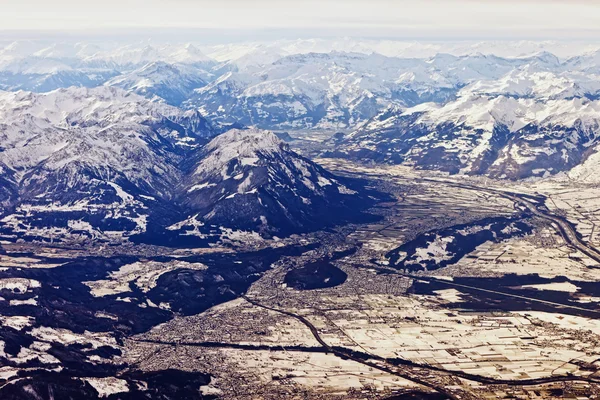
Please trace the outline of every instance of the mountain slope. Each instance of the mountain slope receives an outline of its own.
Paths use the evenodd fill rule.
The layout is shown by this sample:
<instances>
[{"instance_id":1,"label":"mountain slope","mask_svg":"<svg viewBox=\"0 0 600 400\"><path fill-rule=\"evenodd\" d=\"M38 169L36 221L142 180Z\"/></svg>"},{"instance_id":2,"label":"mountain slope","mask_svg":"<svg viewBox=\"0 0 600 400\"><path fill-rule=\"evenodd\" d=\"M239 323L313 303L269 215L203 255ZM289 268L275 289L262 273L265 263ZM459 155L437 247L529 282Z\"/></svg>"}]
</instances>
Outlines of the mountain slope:
<instances>
[{"instance_id":1,"label":"mountain slope","mask_svg":"<svg viewBox=\"0 0 600 400\"><path fill-rule=\"evenodd\" d=\"M185 154L198 146L215 133L204 119L193 112L186 112L111 88L83 89L70 88L44 94L22 92L0 93L0 136L3 148L0 154L0 161L6 180L14 183L7 188L18 188L18 197L9 196L13 189L3 196L12 199L6 209L14 209L12 214L3 216L2 222L9 232L27 232L33 235L46 233L56 228L56 234L65 234L72 230L86 230L88 235L95 235L97 230L108 231L144 231L150 207L161 207L172 198L172 188L180 178L178 166ZM37 229L25 229L24 224L33 224Z\"/></svg>"},{"instance_id":2,"label":"mountain slope","mask_svg":"<svg viewBox=\"0 0 600 400\"><path fill-rule=\"evenodd\" d=\"M238 121L246 125L264 128L277 128L344 127L371 117L394 100L394 81L399 70L419 64L418 60L391 59L378 55L348 54L334 52L330 54L317 54L295 55L282 58L263 67L241 65L223 75L205 87L197 90L195 95L186 105L198 108L213 120L228 123Z\"/></svg>"},{"instance_id":3,"label":"mountain slope","mask_svg":"<svg viewBox=\"0 0 600 400\"><path fill-rule=\"evenodd\" d=\"M160 98L165 100L168 104L175 105L179 105L190 97L195 89L205 86L206 82L202 79L201 75L207 75L207 72L189 66L168 64L164 62L152 62L138 69L118 76L105 83L108 86L118 87L137 94L151 98Z\"/></svg>"},{"instance_id":4,"label":"mountain slope","mask_svg":"<svg viewBox=\"0 0 600 400\"><path fill-rule=\"evenodd\" d=\"M349 182L343 182L316 164L290 150L287 145L269 131L233 129L215 138L197 153L195 161L189 165L189 172L181 187L181 200L187 210L192 211L198 221L202 223L256 231L269 234L285 235L294 232L311 230L354 219L373 202L344 185Z\"/></svg>"},{"instance_id":5,"label":"mountain slope","mask_svg":"<svg viewBox=\"0 0 600 400\"><path fill-rule=\"evenodd\" d=\"M163 62L177 64L183 64L208 69L217 63L202 53L195 45L189 44L165 45L146 45L134 44L121 46L98 51L90 55L83 57L79 57L80 62L80 66L86 67L105 68L112 68L121 71L128 71L142 67L147 64L155 62Z\"/></svg>"},{"instance_id":6,"label":"mountain slope","mask_svg":"<svg viewBox=\"0 0 600 400\"><path fill-rule=\"evenodd\" d=\"M29 74L23 73L0 72L0 90L14 91L21 90L40 92L47 92L61 88L65 88L73 86L82 87L96 87L118 74L115 70L90 70L85 69L79 70L56 71L42 74L38 73Z\"/></svg>"},{"instance_id":7,"label":"mountain slope","mask_svg":"<svg viewBox=\"0 0 600 400\"><path fill-rule=\"evenodd\" d=\"M369 158L384 162L403 163L419 168L440 170L452 173L485 174L495 177L514 179L546 175L568 170L582 162L595 150L600 126L600 102L582 98L561 99L540 101L536 99L507 97L503 95L492 97L465 92L457 100L444 105L425 104L403 111L393 110L383 113L346 138L339 148L337 155L355 158Z\"/></svg>"},{"instance_id":8,"label":"mountain slope","mask_svg":"<svg viewBox=\"0 0 600 400\"><path fill-rule=\"evenodd\" d=\"M208 140L219 133L196 111L185 111L110 87L100 87L95 89L70 88L43 94L24 92L1 92L0 98L0 237L6 240L90 240L121 241L127 238L165 245L201 244L218 239L221 233L242 230L258 232L264 235L288 235L364 218L362 211L373 203L373 199L357 193L317 165L294 153L271 132L234 129Z\"/></svg>"},{"instance_id":9,"label":"mountain slope","mask_svg":"<svg viewBox=\"0 0 600 400\"><path fill-rule=\"evenodd\" d=\"M283 56L269 48L261 47L221 67L224 74L198 91L185 105L199 108L204 114L216 121L230 123L236 120L246 125L272 129L317 128L343 129L354 126L371 118L390 105L410 107L425 102L443 103L453 100L461 88L474 82L495 80L517 68L528 65L538 71L559 70L562 66L557 58L547 53L542 53L527 57L505 58L479 54L458 57L442 53L428 59L406 59L387 57L377 54L344 53L340 52L299 54Z\"/></svg>"},{"instance_id":10,"label":"mountain slope","mask_svg":"<svg viewBox=\"0 0 600 400\"><path fill-rule=\"evenodd\" d=\"M461 90L461 92L489 96L497 96L502 95L517 98L532 98L542 101L561 99L583 98L596 99L600 96L600 84L597 76L576 72L553 72L540 70L531 64L513 70L496 80L482 80L474 82Z\"/></svg>"}]
</instances>

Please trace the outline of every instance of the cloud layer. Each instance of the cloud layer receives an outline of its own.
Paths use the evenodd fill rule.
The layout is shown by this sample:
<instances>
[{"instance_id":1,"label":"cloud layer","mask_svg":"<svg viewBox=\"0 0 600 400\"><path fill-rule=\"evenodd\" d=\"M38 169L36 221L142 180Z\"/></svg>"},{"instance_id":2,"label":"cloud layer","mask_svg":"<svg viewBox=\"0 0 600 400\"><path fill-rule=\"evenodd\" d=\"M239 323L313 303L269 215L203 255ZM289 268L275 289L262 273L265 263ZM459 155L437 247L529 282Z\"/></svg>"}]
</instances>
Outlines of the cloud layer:
<instances>
[{"instance_id":1,"label":"cloud layer","mask_svg":"<svg viewBox=\"0 0 600 400\"><path fill-rule=\"evenodd\" d=\"M147 28L237 30L257 31L272 30L328 32L341 35L438 38L452 37L561 38L581 38L597 36L600 30L600 3L592 1L490 0L482 1L466 0L293 0L121 0L86 1L61 0L5 0L0 18L0 30L52 30L57 31L134 29Z\"/></svg>"}]
</instances>

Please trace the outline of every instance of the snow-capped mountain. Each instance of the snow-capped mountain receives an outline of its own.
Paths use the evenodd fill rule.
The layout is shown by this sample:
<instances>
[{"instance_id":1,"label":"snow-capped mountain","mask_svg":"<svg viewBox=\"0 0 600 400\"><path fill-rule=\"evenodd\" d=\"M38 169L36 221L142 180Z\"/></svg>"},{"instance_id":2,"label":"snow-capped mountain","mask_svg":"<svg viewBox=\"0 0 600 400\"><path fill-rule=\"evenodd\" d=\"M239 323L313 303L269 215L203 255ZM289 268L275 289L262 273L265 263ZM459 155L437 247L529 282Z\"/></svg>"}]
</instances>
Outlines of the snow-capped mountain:
<instances>
[{"instance_id":1,"label":"snow-capped mountain","mask_svg":"<svg viewBox=\"0 0 600 400\"><path fill-rule=\"evenodd\" d=\"M213 120L228 123L239 121L246 125L277 129L320 128L342 129L352 127L372 117L390 105L411 106L430 101L443 103L453 99L461 88L474 82L495 80L519 67L528 66L540 71L560 69L560 61L551 54L541 53L526 57L506 58L480 54L459 57L447 54L440 54L428 59L411 59L391 58L376 54L346 53L339 52L292 55L277 59L278 55L269 48L260 48L229 63L228 71L205 87L196 90L196 95L185 104L199 109Z\"/></svg>"},{"instance_id":2,"label":"snow-capped mountain","mask_svg":"<svg viewBox=\"0 0 600 400\"><path fill-rule=\"evenodd\" d=\"M316 164L290 150L288 145L271 132L253 129L245 130L233 129L216 137L196 154L194 162L189 165L189 172L181 187L181 200L187 209L193 211L195 222L225 226L279 235L319 228L353 217L355 209L362 209L371 201L348 187L341 178L337 178ZM192 224L188 219L184 224Z\"/></svg>"},{"instance_id":3,"label":"snow-capped mountain","mask_svg":"<svg viewBox=\"0 0 600 400\"><path fill-rule=\"evenodd\" d=\"M206 233L227 229L242 229L281 235L318 228L357 217L372 201L363 198L317 165L292 152L272 132L232 130L208 141L219 132L196 111L186 111L115 88L105 86L93 89L77 88L63 89L43 94L27 92L0 92L0 234L5 240L17 238L59 240L76 237L87 239L120 240L128 236L141 240L152 240L152 235L166 234L170 240L190 236L190 222L198 239L204 239Z\"/></svg>"},{"instance_id":4,"label":"snow-capped mountain","mask_svg":"<svg viewBox=\"0 0 600 400\"><path fill-rule=\"evenodd\" d=\"M93 44L79 43L56 43L43 46L35 42L15 42L0 50L0 90L24 90L42 92L73 86L84 87L94 87L104 84L110 79L118 76L117 86L142 92L144 87L151 94L150 87L164 95L167 101L177 104L188 97L190 89L203 86L204 80L211 77L209 70L216 63L191 44L170 46L130 45L104 49ZM171 84L175 86L171 93L163 87Z\"/></svg>"},{"instance_id":5,"label":"snow-capped mountain","mask_svg":"<svg viewBox=\"0 0 600 400\"><path fill-rule=\"evenodd\" d=\"M190 66L182 65L170 64L163 62L152 62L136 70L117 76L104 84L110 86L119 87L128 91L133 92L146 97L162 99L169 104L175 105L179 105L190 97L195 89L205 86L206 83L202 76L209 77L210 73Z\"/></svg>"},{"instance_id":6,"label":"snow-capped mountain","mask_svg":"<svg viewBox=\"0 0 600 400\"><path fill-rule=\"evenodd\" d=\"M570 70L575 70L584 72L597 74L600 73L600 49L596 48L595 50L586 52L582 54L574 56L568 59L565 63L566 67Z\"/></svg>"},{"instance_id":7,"label":"snow-capped mountain","mask_svg":"<svg viewBox=\"0 0 600 400\"><path fill-rule=\"evenodd\" d=\"M30 57L18 58L9 58L4 60L0 67L2 71L15 74L21 74L25 75L34 74L40 75L49 74L66 71L71 71L74 69L66 60L34 56L28 56Z\"/></svg>"},{"instance_id":8,"label":"snow-capped mountain","mask_svg":"<svg viewBox=\"0 0 600 400\"><path fill-rule=\"evenodd\" d=\"M257 43L218 46L214 48L221 64L208 57L194 44L163 45L142 43L120 46L59 43L41 46L27 42L11 44L0 52L0 88L7 90L25 89L42 92L61 87L75 86L92 87L104 84L118 87L171 104L199 109L203 114L220 124L239 124L272 129L305 129L309 128L352 129L391 105L410 107L426 102L446 103L455 99L459 90L467 85L498 86L496 82L526 67L540 73L562 74L568 66L550 53L544 51L507 57L473 51L439 53L441 46L410 43L360 41L344 38L335 41L312 40L286 41L264 44ZM417 51L421 58L408 57L411 48L438 49L435 54L425 56ZM378 49L387 54L388 46L404 49L390 57L373 51ZM596 62L591 55L579 63L587 72L588 64Z\"/></svg>"},{"instance_id":9,"label":"snow-capped mountain","mask_svg":"<svg viewBox=\"0 0 600 400\"><path fill-rule=\"evenodd\" d=\"M1 92L0 97L0 130L2 177L8 184L2 186L10 189L2 197L11 199L4 208L13 210L12 214L3 216L2 222L9 231L20 231L23 223L36 224L40 234L58 227L60 232L71 229L92 231L98 229L105 231L139 231L145 229L148 203L169 201L173 197L172 188L180 177L178 165L186 153L202 144L209 137L215 134L209 123L193 111L185 112L176 108L153 102L115 88L102 87L94 89L72 88L41 94L26 92ZM9 196L13 191L18 187L18 198ZM28 229L31 235L37 230Z\"/></svg>"},{"instance_id":10,"label":"snow-capped mountain","mask_svg":"<svg viewBox=\"0 0 600 400\"><path fill-rule=\"evenodd\" d=\"M202 68L209 68L216 64L216 62L201 52L198 48L189 43L181 45L159 45L161 46L147 44L143 45L128 45L102 50L81 59L82 65L97 67L110 67L121 71L125 71L141 67L149 63L160 61L170 63L192 65Z\"/></svg>"},{"instance_id":11,"label":"snow-capped mountain","mask_svg":"<svg viewBox=\"0 0 600 400\"><path fill-rule=\"evenodd\" d=\"M22 89L44 92L64 87L119 87L132 94L138 94L155 103L164 103L195 110L183 117L180 110L170 116L168 124L185 125L188 131L215 131L208 119L221 131L230 126L280 130L322 129L353 133L339 144L338 154L369 157L388 162L402 162L424 168L439 168L450 172L479 173L517 178L567 170L584 161L594 152L596 132L596 100L600 98L600 56L595 46L574 45L570 53L561 43L545 42L427 44L412 42L374 41L343 38L332 40L285 40L269 43L251 43L198 47L192 44L171 44L139 43L124 45L73 43L41 43L29 41L11 43L0 50L0 89L14 91ZM177 138L172 146L194 148L198 145L195 139ZM561 60L548 49L561 49Z\"/></svg>"},{"instance_id":12,"label":"snow-capped mountain","mask_svg":"<svg viewBox=\"0 0 600 400\"><path fill-rule=\"evenodd\" d=\"M235 60L259 48L269 47L273 52L278 52L285 55L313 53L328 53L332 51L338 51L367 54L376 53L389 57L410 58L420 58L424 59L432 57L439 53L444 53L460 56L478 54L492 54L502 57L512 57L523 56L543 52L549 52L563 58L573 57L584 53L598 50L598 44L586 42L564 41L531 41L527 40L511 41L489 41L429 42L341 37L329 39L317 38L288 40L284 39L272 42L236 43L214 45L202 47L203 51L212 58L219 61Z\"/></svg>"},{"instance_id":13,"label":"snow-capped mountain","mask_svg":"<svg viewBox=\"0 0 600 400\"><path fill-rule=\"evenodd\" d=\"M384 162L403 163L420 168L440 170L452 173L485 174L496 177L516 179L532 176L541 176L571 169L583 161L593 152L598 140L600 125L600 102L583 97L569 97L543 100L527 97L518 98L504 94L493 96L479 94L477 84L475 92L463 91L458 99L444 105L428 103L404 110L391 109L384 112L347 137L340 147L340 154L351 157L370 158ZM531 80L534 89L539 80ZM527 94L535 93L531 88L526 90Z\"/></svg>"},{"instance_id":14,"label":"snow-capped mountain","mask_svg":"<svg viewBox=\"0 0 600 400\"><path fill-rule=\"evenodd\" d=\"M345 127L361 120L368 119L394 100L393 81L397 78L399 70L419 64L418 60L392 59L375 54L371 55L338 53L324 54L311 54L284 57L262 68L242 66L223 75L203 88L197 90L196 96L189 101L188 105L198 107L204 114L217 121L230 123L236 121L249 125L271 128L304 128L316 126L327 127Z\"/></svg>"},{"instance_id":15,"label":"snow-capped mountain","mask_svg":"<svg viewBox=\"0 0 600 400\"><path fill-rule=\"evenodd\" d=\"M215 64L215 60L207 56L197 47L190 43L158 44L140 43L113 45L109 43L60 42L52 43L45 41L14 41L0 49L0 62L14 61L32 59L61 60L68 64L78 62L85 64L103 63L121 66L140 66L152 62L159 61L191 65L205 64L206 65Z\"/></svg>"},{"instance_id":16,"label":"snow-capped mountain","mask_svg":"<svg viewBox=\"0 0 600 400\"><path fill-rule=\"evenodd\" d=\"M22 73L0 72L0 90L11 91L21 90L39 92L47 92L62 88L74 87L86 87L91 88L101 85L109 79L117 75L119 72L112 70L95 70L84 69L80 70L62 70L45 73Z\"/></svg>"},{"instance_id":17,"label":"snow-capped mountain","mask_svg":"<svg viewBox=\"0 0 600 400\"><path fill-rule=\"evenodd\" d=\"M560 72L540 71L532 65L526 65L525 67L514 69L505 75L496 80L479 80L462 89L461 93L471 93L488 96L497 96L501 95L518 98L534 98L542 101L556 99L567 99L581 97L596 99L600 94L600 81L598 75L587 74L580 72Z\"/></svg>"},{"instance_id":18,"label":"snow-capped mountain","mask_svg":"<svg viewBox=\"0 0 600 400\"><path fill-rule=\"evenodd\" d=\"M78 50L83 51L85 46L57 44L45 47L33 42L14 42L0 51L0 90L7 90L11 91L22 90L44 92L72 86L91 87L100 85L112 77L118 74L116 70L108 68L89 68L79 65Z\"/></svg>"}]
</instances>

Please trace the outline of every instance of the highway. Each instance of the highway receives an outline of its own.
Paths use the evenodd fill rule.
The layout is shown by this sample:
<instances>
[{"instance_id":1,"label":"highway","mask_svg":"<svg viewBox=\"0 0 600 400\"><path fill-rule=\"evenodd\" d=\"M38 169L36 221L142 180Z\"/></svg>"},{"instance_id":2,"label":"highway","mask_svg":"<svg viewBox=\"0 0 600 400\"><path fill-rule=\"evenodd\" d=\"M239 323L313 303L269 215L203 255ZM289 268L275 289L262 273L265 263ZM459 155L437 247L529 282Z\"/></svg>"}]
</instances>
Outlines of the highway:
<instances>
[{"instance_id":1,"label":"highway","mask_svg":"<svg viewBox=\"0 0 600 400\"><path fill-rule=\"evenodd\" d=\"M517 203L522 205L528 209L533 214L538 217L554 223L555 227L566 243L580 251L595 261L600 264L600 252L596 248L581 240L572 224L561 217L555 215L545 208L541 210L537 205L515 193L506 193L505 197L512 199ZM598 268L599 266L594 267Z\"/></svg>"},{"instance_id":2,"label":"highway","mask_svg":"<svg viewBox=\"0 0 600 400\"><path fill-rule=\"evenodd\" d=\"M557 382L585 382L599 384L600 380L590 377L580 377L569 375L553 376L520 380L508 379L499 379L472 374L461 371L450 371L445 369L400 358L391 359L358 351L328 345L320 335L316 327L306 318L291 312L264 305L246 296L241 296L247 301L255 306L295 318L301 322L310 330L316 341L328 351L341 358L353 360L367 366L398 376L434 390L447 396L451 399L459 399L466 400L470 394L467 392L453 393L443 384L431 383L432 378L439 378L445 375L457 377L484 384L518 386L525 386L545 384ZM500 294L507 294L498 292Z\"/></svg>"},{"instance_id":3,"label":"highway","mask_svg":"<svg viewBox=\"0 0 600 400\"><path fill-rule=\"evenodd\" d=\"M395 375L436 391L445 395L450 399L455 400L461 399L466 400L466 397L456 396L442 385L435 384L424 379L413 371L401 371L395 366L390 366L385 363L383 358L369 354L366 354L339 347L332 347L323 340L315 326L309 320L304 317L288 311L279 309L264 305L255 300L245 296L241 296L252 305L288 316L297 319L307 327L311 332L316 341L329 352L343 359L349 359L375 369Z\"/></svg>"},{"instance_id":4,"label":"highway","mask_svg":"<svg viewBox=\"0 0 600 400\"><path fill-rule=\"evenodd\" d=\"M528 199L526 194L484 187L471 184L459 183L455 181L447 179L427 178L415 178L414 182L429 182L448 185L464 189L484 192L511 200L517 205L520 205L534 215L553 223L553 226L562 237L567 244L583 253L599 264L589 268L600 268L600 250L587 243L583 242L578 235L573 225L565 219L554 214L545 207L543 209ZM349 176L360 177L367 179L381 179L381 176L374 174L362 173L354 172L349 174L346 170L345 174ZM537 195L544 198L547 196Z\"/></svg>"},{"instance_id":5,"label":"highway","mask_svg":"<svg viewBox=\"0 0 600 400\"><path fill-rule=\"evenodd\" d=\"M484 192L502 197L510 200L514 202L515 206L519 205L537 217L553 223L553 226L561 236L567 244L583 253L599 264L591 268L600 268L600 251L593 246L581 240L576 230L572 224L564 218L554 214L544 206L543 208L528 199L528 195L521 193L507 191L478 186L470 184L463 184L450 181L427 178L423 178L422 181L427 181L446 184L464 189Z\"/></svg>"}]
</instances>

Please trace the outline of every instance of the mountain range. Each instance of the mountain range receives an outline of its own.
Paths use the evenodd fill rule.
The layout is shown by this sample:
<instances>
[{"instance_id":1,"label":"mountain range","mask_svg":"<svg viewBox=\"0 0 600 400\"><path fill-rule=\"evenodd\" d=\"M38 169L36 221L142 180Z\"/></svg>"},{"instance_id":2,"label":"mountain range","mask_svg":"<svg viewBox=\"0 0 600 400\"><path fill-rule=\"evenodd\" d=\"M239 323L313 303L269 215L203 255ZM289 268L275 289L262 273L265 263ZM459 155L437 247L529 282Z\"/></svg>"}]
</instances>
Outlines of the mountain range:
<instances>
[{"instance_id":1,"label":"mountain range","mask_svg":"<svg viewBox=\"0 0 600 400\"><path fill-rule=\"evenodd\" d=\"M196 111L187 111L111 87L100 87L95 89L79 88L62 89L42 94L22 92L0 92L0 181L0 234L5 240L26 239L61 240L67 238L109 240L127 237L140 241L164 240L184 243L194 239L205 241L225 230L250 230L265 235L284 235L328 226L360 216L360 211L373 202L317 165L292 151L271 132L254 129L233 129L223 133Z\"/></svg>"},{"instance_id":2,"label":"mountain range","mask_svg":"<svg viewBox=\"0 0 600 400\"><path fill-rule=\"evenodd\" d=\"M193 167L190 160L211 156L204 146L210 139L232 127L273 130L282 137L288 131L328 131L336 134L335 146L323 155L389 163L400 163L418 168L512 179L542 177L563 172L582 180L593 181L597 148L600 51L592 46L580 44L568 48L557 42L465 43L443 46L431 44L343 39L331 40L306 40L203 46L191 44L138 44L53 43L29 41L9 43L0 50L0 89L5 90L3 107L17 114L17 103L38 102L48 122L36 111L20 122L6 113L2 161L3 181L0 203L6 209L23 185L45 191L36 171L57 175L57 188L68 174L53 160L88 149L99 159L115 159L95 175L118 175L120 181L144 195L164 199L154 193L191 180ZM119 135L127 139L124 148L135 158L151 160L138 171L104 147L103 139ZM31 141L27 152L15 154L16 132L22 130L28 133L20 138ZM206 203L184 199L181 207L197 206L200 213L206 211ZM155 132L134 142L126 133ZM67 147L65 138L85 130L87 136L75 136ZM72 110L89 100L89 110ZM110 125L108 115L119 120ZM269 140L260 143L269 149Z\"/></svg>"},{"instance_id":3,"label":"mountain range","mask_svg":"<svg viewBox=\"0 0 600 400\"><path fill-rule=\"evenodd\" d=\"M600 86L589 75L539 72L528 69L512 71L498 80L490 82L476 82L461 89L454 100L443 104L425 103L409 108L390 108L381 113L344 138L337 151L338 156L412 165L418 168L446 171L450 173L483 174L498 178L517 179L546 176L571 169L587 161L589 156L598 151L598 135L600 124L600 102L598 98Z\"/></svg>"}]
</instances>

